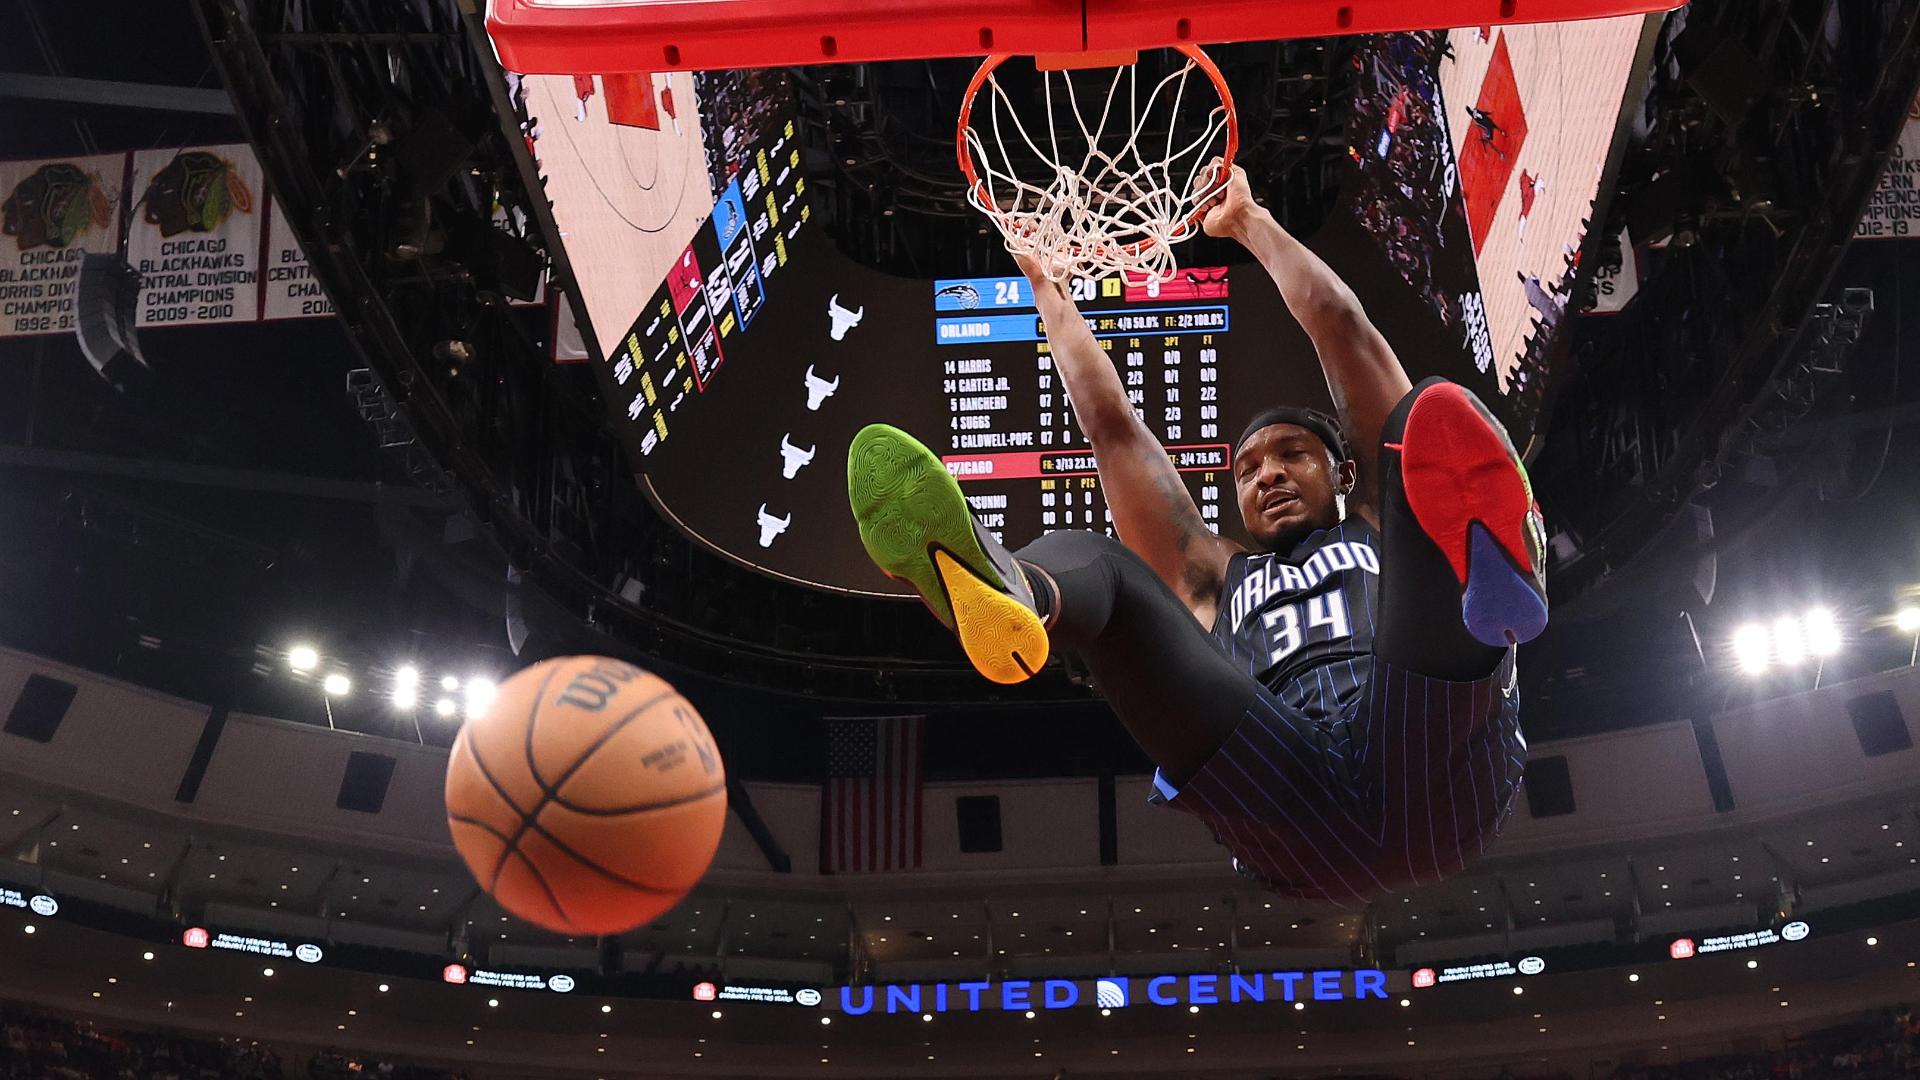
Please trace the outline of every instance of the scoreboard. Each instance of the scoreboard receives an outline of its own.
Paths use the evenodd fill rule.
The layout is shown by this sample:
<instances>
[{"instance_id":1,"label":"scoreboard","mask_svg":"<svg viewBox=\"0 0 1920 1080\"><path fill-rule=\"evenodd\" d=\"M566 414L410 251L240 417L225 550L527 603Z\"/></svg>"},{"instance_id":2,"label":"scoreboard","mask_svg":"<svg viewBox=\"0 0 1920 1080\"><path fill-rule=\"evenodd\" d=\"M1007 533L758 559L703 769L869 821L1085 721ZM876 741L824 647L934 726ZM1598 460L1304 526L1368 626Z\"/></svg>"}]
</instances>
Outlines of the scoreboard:
<instances>
[{"instance_id":1,"label":"scoreboard","mask_svg":"<svg viewBox=\"0 0 1920 1080\"><path fill-rule=\"evenodd\" d=\"M932 287L935 354L948 416L944 443L933 442L984 526L1000 538L1023 541L1060 528L1111 531L1112 523L1092 455L1055 368L1028 282L1022 276L937 280ZM1218 530L1223 497L1231 507L1230 454L1220 415L1220 361L1231 334L1228 267L1188 269L1184 278L1152 287L1130 287L1117 278L1069 280L1068 287L1100 345L1114 363L1136 413L1163 443L1209 525Z\"/></svg>"},{"instance_id":2,"label":"scoreboard","mask_svg":"<svg viewBox=\"0 0 1920 1080\"><path fill-rule=\"evenodd\" d=\"M672 416L717 378L729 352L749 336L769 299L769 286L790 262L789 248L811 216L794 123L790 119L724 187L708 221L682 251L609 360L616 398L636 432L633 445L642 458L648 457L673 431Z\"/></svg>"},{"instance_id":3,"label":"scoreboard","mask_svg":"<svg viewBox=\"0 0 1920 1080\"><path fill-rule=\"evenodd\" d=\"M790 113L753 122L735 171L716 175L714 210L676 259L599 374L642 487L670 520L715 551L765 573L822 588L880 595L905 593L867 560L846 500L845 450L863 425L882 421L910 432L941 456L985 527L1015 550L1053 530L1112 530L1106 492L1057 370L1029 283L1019 275L929 279L889 276L849 257L825 228L808 225L808 193ZM1578 26L1381 37L1361 55L1339 201L1305 243L1348 284L1413 380L1442 375L1477 393L1525 446L1557 374L1556 340L1584 220L1591 210L1643 22L1602 20ZM1261 266L1250 257L1231 266L1183 266L1170 281L1132 286L1116 277L1070 279L1068 290L1148 430L1160 440L1209 528L1244 538L1230 467L1233 438L1256 412L1277 404L1332 409L1318 355ZM1505 115L1506 141L1490 149L1452 130L1462 100L1491 101ZM1601 92L1559 96L1547 75L1566 67L1604 78Z\"/></svg>"},{"instance_id":4,"label":"scoreboard","mask_svg":"<svg viewBox=\"0 0 1920 1080\"><path fill-rule=\"evenodd\" d=\"M699 254L713 310L725 310L715 333L719 360L707 366L691 358L673 396L622 422L643 487L676 524L718 552L766 573L823 588L888 596L906 591L868 561L846 500L845 450L861 427L878 421L905 429L940 455L984 526L1012 549L1059 529L1110 531L1113 524L1095 460L1060 379L1028 281L1017 276L914 280L882 274L845 256L823 229L799 228L786 241L787 259L766 282L766 302L746 324L736 298L726 310L708 259ZM1116 277L1069 280L1071 295L1145 425L1162 442L1208 526L1227 536L1243 535L1230 469L1232 439L1255 413L1277 403L1331 409L1317 354L1261 266L1253 264L1186 268L1158 286L1130 285ZM1405 288L1364 230L1337 220L1308 241L1355 291L1415 379L1434 373L1459 380L1501 411L1503 403L1491 372L1478 371L1465 338L1438 320L1422 296ZM689 285L674 324L661 306L653 312L688 340L711 324L685 315L700 301ZM694 246L718 243L710 230Z\"/></svg>"}]
</instances>

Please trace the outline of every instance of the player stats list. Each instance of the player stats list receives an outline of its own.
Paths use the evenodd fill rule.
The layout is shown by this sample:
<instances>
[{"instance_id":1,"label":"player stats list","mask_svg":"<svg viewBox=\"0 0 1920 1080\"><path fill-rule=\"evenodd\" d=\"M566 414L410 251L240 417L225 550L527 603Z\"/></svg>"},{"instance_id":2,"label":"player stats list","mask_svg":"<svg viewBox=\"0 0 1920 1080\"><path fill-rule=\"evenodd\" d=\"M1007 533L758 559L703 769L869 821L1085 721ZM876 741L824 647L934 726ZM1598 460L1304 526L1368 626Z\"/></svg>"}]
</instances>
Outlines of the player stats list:
<instances>
[{"instance_id":1,"label":"player stats list","mask_svg":"<svg viewBox=\"0 0 1920 1080\"><path fill-rule=\"evenodd\" d=\"M998 538L1017 544L1059 529L1114 530L1091 448L1077 425L1033 301L1030 282L1016 276L934 281L934 334L949 428L942 456L981 522ZM1119 375L1136 412L1167 449L1209 527L1218 532L1222 501L1233 501L1229 446L1222 438L1218 382L1231 324L1228 268L1189 268L1171 281L1135 286L1116 277L1069 279L1069 291Z\"/></svg>"}]
</instances>

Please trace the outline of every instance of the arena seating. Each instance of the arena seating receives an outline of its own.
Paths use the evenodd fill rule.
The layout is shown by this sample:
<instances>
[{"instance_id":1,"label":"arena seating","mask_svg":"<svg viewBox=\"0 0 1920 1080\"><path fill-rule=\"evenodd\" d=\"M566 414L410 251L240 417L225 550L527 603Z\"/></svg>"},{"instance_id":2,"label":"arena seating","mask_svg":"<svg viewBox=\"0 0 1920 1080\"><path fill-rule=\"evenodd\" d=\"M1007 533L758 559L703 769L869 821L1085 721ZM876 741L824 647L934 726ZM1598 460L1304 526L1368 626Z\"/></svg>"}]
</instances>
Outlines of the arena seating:
<instances>
[{"instance_id":1,"label":"arena seating","mask_svg":"<svg viewBox=\"0 0 1920 1080\"><path fill-rule=\"evenodd\" d=\"M118 1029L81 1020L73 1020L8 1004L0 1004L0 1080L305 1080L341 1080L370 1077L386 1080L461 1080L461 1073L398 1064L331 1049L315 1054L296 1054L249 1041L227 1041L176 1032Z\"/></svg>"},{"instance_id":2,"label":"arena seating","mask_svg":"<svg viewBox=\"0 0 1920 1080\"><path fill-rule=\"evenodd\" d=\"M312 1054L298 1053L242 1040L225 1041L177 1032L126 1030L62 1017L10 1004L0 1004L0 1080L340 1080L464 1080L464 1073L380 1060L376 1057L332 1049ZM1783 1048L1763 1053L1727 1055L1656 1064L1624 1063L1609 1073L1609 1080L1908 1080L1920 1075L1920 1020L1905 1005L1867 1015L1855 1023L1820 1030L1791 1039ZM1491 1080L1572 1080L1567 1074L1521 1077L1504 1070Z\"/></svg>"}]
</instances>

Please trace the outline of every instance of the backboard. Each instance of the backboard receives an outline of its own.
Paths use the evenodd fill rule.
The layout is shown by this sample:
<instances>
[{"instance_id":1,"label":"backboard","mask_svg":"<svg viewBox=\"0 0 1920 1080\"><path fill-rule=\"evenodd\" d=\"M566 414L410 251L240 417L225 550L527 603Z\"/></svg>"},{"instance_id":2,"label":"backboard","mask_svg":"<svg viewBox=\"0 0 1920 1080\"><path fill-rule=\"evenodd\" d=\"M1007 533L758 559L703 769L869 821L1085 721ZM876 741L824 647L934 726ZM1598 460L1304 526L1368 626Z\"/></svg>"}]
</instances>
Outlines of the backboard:
<instances>
[{"instance_id":1,"label":"backboard","mask_svg":"<svg viewBox=\"0 0 1920 1080\"><path fill-rule=\"evenodd\" d=\"M726 69L985 55L990 53L1055 54L1470 26L1558 22L1665 11L1682 6L1683 0L1255 0L1191 0L1178 4L1139 0L885 0L854 4L839 0L490 0L487 25L504 68L526 74L596 74Z\"/></svg>"}]
</instances>

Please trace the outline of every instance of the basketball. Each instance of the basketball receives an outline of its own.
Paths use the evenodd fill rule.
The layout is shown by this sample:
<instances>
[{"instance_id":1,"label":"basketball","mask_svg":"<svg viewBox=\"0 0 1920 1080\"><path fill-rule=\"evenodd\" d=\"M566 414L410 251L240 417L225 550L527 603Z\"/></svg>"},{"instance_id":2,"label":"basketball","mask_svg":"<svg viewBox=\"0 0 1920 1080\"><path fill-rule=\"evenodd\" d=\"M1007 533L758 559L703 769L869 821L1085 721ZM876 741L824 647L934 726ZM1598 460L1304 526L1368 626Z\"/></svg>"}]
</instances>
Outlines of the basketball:
<instances>
[{"instance_id":1,"label":"basketball","mask_svg":"<svg viewBox=\"0 0 1920 1080\"><path fill-rule=\"evenodd\" d=\"M444 793L453 841L477 882L507 911L541 927L568 935L613 935L651 921L678 903L707 870L719 842L727 808L725 771L710 732L694 708L668 682L631 664L603 657L579 656L546 660L504 681L489 709L466 724L452 748Z\"/></svg>"}]
</instances>

